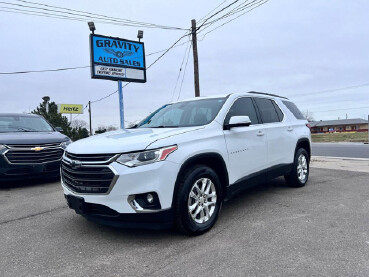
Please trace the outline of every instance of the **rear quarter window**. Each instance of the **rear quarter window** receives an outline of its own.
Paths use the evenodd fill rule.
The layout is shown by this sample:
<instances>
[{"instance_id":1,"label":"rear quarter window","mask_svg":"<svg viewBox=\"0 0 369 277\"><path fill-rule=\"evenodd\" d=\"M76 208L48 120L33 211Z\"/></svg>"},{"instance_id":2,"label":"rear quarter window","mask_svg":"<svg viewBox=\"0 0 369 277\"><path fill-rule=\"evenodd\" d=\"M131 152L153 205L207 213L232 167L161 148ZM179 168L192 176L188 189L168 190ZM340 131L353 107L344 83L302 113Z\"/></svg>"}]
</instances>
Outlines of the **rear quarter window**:
<instances>
[{"instance_id":1,"label":"rear quarter window","mask_svg":"<svg viewBox=\"0 0 369 277\"><path fill-rule=\"evenodd\" d=\"M295 117L297 119L305 120L305 118L301 112L295 104L291 102L287 101L282 101L283 103L290 111Z\"/></svg>"},{"instance_id":2,"label":"rear quarter window","mask_svg":"<svg viewBox=\"0 0 369 277\"><path fill-rule=\"evenodd\" d=\"M261 118L263 123L270 123L279 122L283 119L280 119L276 109L271 99L261 98L254 98L255 101L259 109L260 115L261 113Z\"/></svg>"}]
</instances>

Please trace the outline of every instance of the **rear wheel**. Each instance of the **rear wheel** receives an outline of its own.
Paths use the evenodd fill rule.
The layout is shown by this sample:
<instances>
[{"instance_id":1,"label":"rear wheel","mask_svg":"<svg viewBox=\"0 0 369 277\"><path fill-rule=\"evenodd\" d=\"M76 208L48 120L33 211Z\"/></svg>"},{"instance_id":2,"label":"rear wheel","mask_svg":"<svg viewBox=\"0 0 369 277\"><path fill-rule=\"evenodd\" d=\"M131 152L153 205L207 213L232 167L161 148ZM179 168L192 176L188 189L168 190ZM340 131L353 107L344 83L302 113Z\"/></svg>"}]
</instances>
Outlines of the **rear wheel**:
<instances>
[{"instance_id":1,"label":"rear wheel","mask_svg":"<svg viewBox=\"0 0 369 277\"><path fill-rule=\"evenodd\" d=\"M199 235L211 229L217 220L222 201L222 193L220 181L215 171L212 169L206 166L199 165L189 169L182 179L180 185L176 198L176 204L175 209L176 215L176 225L178 230L189 235Z\"/></svg>"},{"instance_id":2,"label":"rear wheel","mask_svg":"<svg viewBox=\"0 0 369 277\"><path fill-rule=\"evenodd\" d=\"M302 148L301 148L299 149L298 149L295 155L293 167L292 171L289 175L285 175L286 182L287 182L289 186L294 187L303 187L307 183L309 175L309 156L306 150Z\"/></svg>"}]
</instances>

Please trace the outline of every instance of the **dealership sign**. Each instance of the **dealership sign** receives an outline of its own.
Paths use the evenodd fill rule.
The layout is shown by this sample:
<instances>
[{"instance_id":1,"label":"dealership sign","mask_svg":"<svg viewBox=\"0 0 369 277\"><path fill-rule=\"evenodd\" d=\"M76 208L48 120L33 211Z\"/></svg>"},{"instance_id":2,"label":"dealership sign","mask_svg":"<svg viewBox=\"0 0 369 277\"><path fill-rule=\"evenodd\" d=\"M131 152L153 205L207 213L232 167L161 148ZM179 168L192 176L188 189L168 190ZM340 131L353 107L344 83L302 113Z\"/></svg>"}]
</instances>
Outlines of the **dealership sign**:
<instances>
[{"instance_id":1,"label":"dealership sign","mask_svg":"<svg viewBox=\"0 0 369 277\"><path fill-rule=\"evenodd\" d=\"M146 82L146 71L145 60L144 43L135 41L98 35L90 34L91 68L91 74L92 78L101 79L106 79L118 81L118 80L132 82Z\"/></svg>"},{"instance_id":2,"label":"dealership sign","mask_svg":"<svg viewBox=\"0 0 369 277\"><path fill-rule=\"evenodd\" d=\"M82 114L83 112L83 105L79 104L58 104L58 113L65 114Z\"/></svg>"}]
</instances>

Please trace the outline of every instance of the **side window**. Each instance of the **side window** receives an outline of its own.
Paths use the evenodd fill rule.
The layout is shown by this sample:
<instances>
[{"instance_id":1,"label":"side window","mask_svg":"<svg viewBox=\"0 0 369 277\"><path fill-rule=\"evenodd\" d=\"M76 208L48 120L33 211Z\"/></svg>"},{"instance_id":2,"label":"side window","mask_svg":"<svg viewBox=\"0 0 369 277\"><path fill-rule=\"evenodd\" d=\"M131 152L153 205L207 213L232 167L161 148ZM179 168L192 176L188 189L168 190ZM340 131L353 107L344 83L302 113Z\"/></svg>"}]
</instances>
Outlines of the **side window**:
<instances>
[{"instance_id":1,"label":"side window","mask_svg":"<svg viewBox=\"0 0 369 277\"><path fill-rule=\"evenodd\" d=\"M279 107L275 102L276 101L272 101L277 112L279 119L279 121L282 121L284 117L284 114L283 113Z\"/></svg>"},{"instance_id":2,"label":"side window","mask_svg":"<svg viewBox=\"0 0 369 277\"><path fill-rule=\"evenodd\" d=\"M257 105L259 109L261 116L262 122L265 123L269 123L278 122L280 121L278 115L278 114L275 108L272 100L263 98L254 98Z\"/></svg>"},{"instance_id":3,"label":"side window","mask_svg":"<svg viewBox=\"0 0 369 277\"><path fill-rule=\"evenodd\" d=\"M252 123L250 124L258 124L259 122L255 108L252 99L248 97L243 97L245 98L240 98L235 101L232 106L227 115L225 119L225 124L228 124L231 117L234 116L249 116L250 119Z\"/></svg>"},{"instance_id":4,"label":"side window","mask_svg":"<svg viewBox=\"0 0 369 277\"><path fill-rule=\"evenodd\" d=\"M287 101L282 101L284 105L288 108L295 117L297 119L305 119L305 118L301 112L295 104L291 102Z\"/></svg>"}]
</instances>

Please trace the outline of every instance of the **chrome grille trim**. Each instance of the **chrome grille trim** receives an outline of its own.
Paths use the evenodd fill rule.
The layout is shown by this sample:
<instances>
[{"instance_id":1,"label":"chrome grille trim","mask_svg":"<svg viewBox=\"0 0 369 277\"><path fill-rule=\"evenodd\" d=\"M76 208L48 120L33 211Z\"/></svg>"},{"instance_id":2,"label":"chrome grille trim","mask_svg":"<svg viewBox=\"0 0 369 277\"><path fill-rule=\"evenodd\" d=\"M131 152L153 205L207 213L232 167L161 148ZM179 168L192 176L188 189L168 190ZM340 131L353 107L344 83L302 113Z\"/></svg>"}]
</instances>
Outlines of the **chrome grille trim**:
<instances>
[{"instance_id":1,"label":"chrome grille trim","mask_svg":"<svg viewBox=\"0 0 369 277\"><path fill-rule=\"evenodd\" d=\"M63 157L66 160L72 161L72 160L80 162L83 164L88 165L92 165L97 164L95 165L109 164L117 158L121 154L74 154L66 151Z\"/></svg>"},{"instance_id":2,"label":"chrome grille trim","mask_svg":"<svg viewBox=\"0 0 369 277\"><path fill-rule=\"evenodd\" d=\"M10 164L17 164L21 165L32 164L42 164L61 161L62 157L64 153L64 149L61 147L61 143L53 143L51 144L37 144L20 145L8 144L6 145L8 149L2 154L6 161ZM36 147L40 147L43 149L39 151L34 151Z\"/></svg>"},{"instance_id":3,"label":"chrome grille trim","mask_svg":"<svg viewBox=\"0 0 369 277\"><path fill-rule=\"evenodd\" d=\"M106 195L110 193L114 186L118 178L118 174L115 169L111 166L105 163L99 162L82 162L78 161L78 168L70 168L71 164L75 161L70 159L64 155L62 160L61 169L61 175L62 185L67 189L77 195ZM84 170L78 170L82 168ZM88 169L92 169L89 172ZM110 172L106 171L109 170Z\"/></svg>"}]
</instances>

